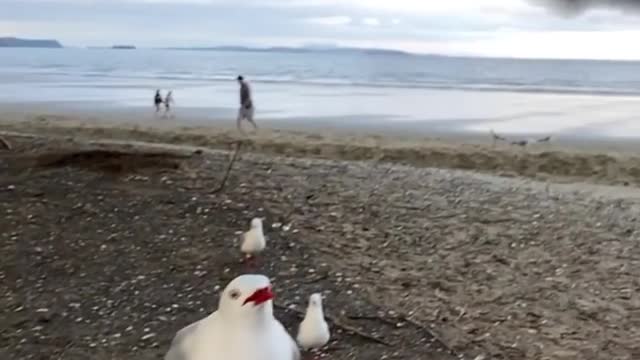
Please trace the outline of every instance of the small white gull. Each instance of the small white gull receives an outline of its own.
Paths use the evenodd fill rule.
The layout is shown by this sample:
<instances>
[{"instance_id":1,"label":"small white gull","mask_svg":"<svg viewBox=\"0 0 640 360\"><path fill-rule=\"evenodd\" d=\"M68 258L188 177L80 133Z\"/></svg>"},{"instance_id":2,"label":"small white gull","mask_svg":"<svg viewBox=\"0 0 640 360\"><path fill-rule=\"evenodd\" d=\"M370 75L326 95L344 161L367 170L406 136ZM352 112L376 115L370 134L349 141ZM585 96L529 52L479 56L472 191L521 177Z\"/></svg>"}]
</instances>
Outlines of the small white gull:
<instances>
[{"instance_id":1,"label":"small white gull","mask_svg":"<svg viewBox=\"0 0 640 360\"><path fill-rule=\"evenodd\" d=\"M266 247L266 239L264 235L262 219L258 218L254 218L251 222L249 231L245 232L243 235L241 246L241 252L245 254L245 258L248 260L252 260L255 256L263 251Z\"/></svg>"},{"instance_id":2,"label":"small white gull","mask_svg":"<svg viewBox=\"0 0 640 360\"><path fill-rule=\"evenodd\" d=\"M315 293L310 296L308 305L305 316L299 326L297 338L298 344L305 350L318 349L324 346L329 342L330 336L329 327L324 317L322 299L322 295L319 293Z\"/></svg>"}]
</instances>

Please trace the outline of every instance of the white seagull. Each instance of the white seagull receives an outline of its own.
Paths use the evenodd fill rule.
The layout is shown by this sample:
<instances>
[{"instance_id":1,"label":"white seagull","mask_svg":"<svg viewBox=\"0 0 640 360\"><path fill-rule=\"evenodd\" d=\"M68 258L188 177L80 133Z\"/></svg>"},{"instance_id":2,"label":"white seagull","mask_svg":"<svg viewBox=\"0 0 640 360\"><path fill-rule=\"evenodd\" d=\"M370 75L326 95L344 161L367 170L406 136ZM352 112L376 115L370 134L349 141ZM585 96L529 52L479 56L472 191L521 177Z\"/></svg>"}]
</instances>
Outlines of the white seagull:
<instances>
[{"instance_id":1,"label":"white seagull","mask_svg":"<svg viewBox=\"0 0 640 360\"><path fill-rule=\"evenodd\" d=\"M329 327L324 317L322 301L322 295L319 293L315 293L310 296L308 305L304 319L299 326L297 338L298 344L305 350L314 349L318 349L324 346L329 342L330 336Z\"/></svg>"},{"instance_id":2,"label":"white seagull","mask_svg":"<svg viewBox=\"0 0 640 360\"><path fill-rule=\"evenodd\" d=\"M253 259L256 255L262 252L266 247L266 240L264 235L263 228L262 219L258 218L254 218L251 222L251 226L250 230L244 233L241 245L241 252L245 254L246 259L249 260Z\"/></svg>"},{"instance_id":3,"label":"white seagull","mask_svg":"<svg viewBox=\"0 0 640 360\"><path fill-rule=\"evenodd\" d=\"M164 360L300 360L300 352L295 342L283 326L273 315L273 295L269 279L262 275L242 275L230 282L221 294L219 303L218 310L207 317L184 328L177 333Z\"/></svg>"}]
</instances>

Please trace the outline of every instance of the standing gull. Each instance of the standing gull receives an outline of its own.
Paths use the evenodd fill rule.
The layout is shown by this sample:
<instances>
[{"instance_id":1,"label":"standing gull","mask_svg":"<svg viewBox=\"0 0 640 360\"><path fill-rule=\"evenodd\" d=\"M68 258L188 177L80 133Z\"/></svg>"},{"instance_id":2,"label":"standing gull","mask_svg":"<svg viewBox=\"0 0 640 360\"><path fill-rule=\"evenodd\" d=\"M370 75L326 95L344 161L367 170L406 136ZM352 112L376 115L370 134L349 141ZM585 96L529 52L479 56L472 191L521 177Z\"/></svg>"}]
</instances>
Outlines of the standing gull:
<instances>
[{"instance_id":1,"label":"standing gull","mask_svg":"<svg viewBox=\"0 0 640 360\"><path fill-rule=\"evenodd\" d=\"M297 338L298 344L305 350L314 349L318 349L326 345L330 338L329 327L324 317L322 301L322 295L319 293L315 293L310 296L308 305L305 316L299 327Z\"/></svg>"},{"instance_id":2,"label":"standing gull","mask_svg":"<svg viewBox=\"0 0 640 360\"><path fill-rule=\"evenodd\" d=\"M246 261L252 261L256 255L260 253L265 249L266 245L266 240L264 235L263 228L262 219L258 218L255 218L251 221L250 230L244 233L241 246L241 252L245 254Z\"/></svg>"},{"instance_id":3,"label":"standing gull","mask_svg":"<svg viewBox=\"0 0 640 360\"><path fill-rule=\"evenodd\" d=\"M300 352L295 342L283 326L273 315L273 295L269 279L262 275L242 275L230 282L221 294L218 309L210 315L184 328L177 333L164 360L300 360Z\"/></svg>"}]
</instances>

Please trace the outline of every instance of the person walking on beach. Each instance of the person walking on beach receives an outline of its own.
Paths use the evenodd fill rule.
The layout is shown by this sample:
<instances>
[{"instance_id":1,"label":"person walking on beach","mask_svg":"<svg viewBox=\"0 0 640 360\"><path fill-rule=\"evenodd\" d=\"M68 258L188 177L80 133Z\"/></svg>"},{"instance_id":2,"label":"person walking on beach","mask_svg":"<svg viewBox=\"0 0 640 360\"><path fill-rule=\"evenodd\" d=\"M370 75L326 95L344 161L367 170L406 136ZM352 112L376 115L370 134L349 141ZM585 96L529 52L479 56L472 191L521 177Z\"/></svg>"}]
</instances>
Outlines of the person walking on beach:
<instances>
[{"instance_id":1,"label":"person walking on beach","mask_svg":"<svg viewBox=\"0 0 640 360\"><path fill-rule=\"evenodd\" d=\"M173 98L173 92L171 91L169 91L166 96L164 101L165 109L165 116L168 116L171 110L171 106L174 101Z\"/></svg>"},{"instance_id":2,"label":"person walking on beach","mask_svg":"<svg viewBox=\"0 0 640 360\"><path fill-rule=\"evenodd\" d=\"M254 129L258 128L253 118L254 116L254 108L251 96L251 91L248 83L244 80L243 76L238 76L237 80L240 85L240 108L238 114L237 123L238 131L243 132L241 125L242 121L246 119L249 122L253 125Z\"/></svg>"},{"instance_id":3,"label":"person walking on beach","mask_svg":"<svg viewBox=\"0 0 640 360\"><path fill-rule=\"evenodd\" d=\"M156 109L156 115L159 113L161 104L163 103L163 99L159 89L158 89L155 94L154 98L154 102Z\"/></svg>"}]
</instances>

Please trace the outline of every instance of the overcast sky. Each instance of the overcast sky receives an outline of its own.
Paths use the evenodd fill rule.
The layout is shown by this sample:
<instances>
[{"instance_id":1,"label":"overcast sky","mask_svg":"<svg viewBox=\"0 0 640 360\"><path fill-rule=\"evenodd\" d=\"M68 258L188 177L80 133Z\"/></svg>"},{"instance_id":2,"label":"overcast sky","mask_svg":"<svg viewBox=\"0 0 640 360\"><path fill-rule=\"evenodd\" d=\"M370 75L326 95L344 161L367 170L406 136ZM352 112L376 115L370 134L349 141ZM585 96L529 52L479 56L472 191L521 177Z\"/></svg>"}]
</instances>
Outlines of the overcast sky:
<instances>
[{"instance_id":1,"label":"overcast sky","mask_svg":"<svg viewBox=\"0 0 640 360\"><path fill-rule=\"evenodd\" d=\"M632 0L568 0L564 1L542 0L0 0L0 36L14 36L58 39L68 46L109 45L116 43L131 43L142 47L224 45L248 45L257 46L322 44L399 49L415 52L460 55L524 57L620 59L640 59L640 19L634 5L640 2ZM586 5L575 8L563 6L576 3Z\"/></svg>"}]
</instances>

